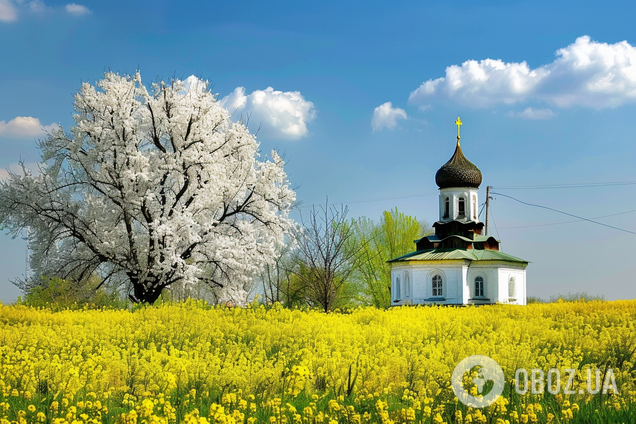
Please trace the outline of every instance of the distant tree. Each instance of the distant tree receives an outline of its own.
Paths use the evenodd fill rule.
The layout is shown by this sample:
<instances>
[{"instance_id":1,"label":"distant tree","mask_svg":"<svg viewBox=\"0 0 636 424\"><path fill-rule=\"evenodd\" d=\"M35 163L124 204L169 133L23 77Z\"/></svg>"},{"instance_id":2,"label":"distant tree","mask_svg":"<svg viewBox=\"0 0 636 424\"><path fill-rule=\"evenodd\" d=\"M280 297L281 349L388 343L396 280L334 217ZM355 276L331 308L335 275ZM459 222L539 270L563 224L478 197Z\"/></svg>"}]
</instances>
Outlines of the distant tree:
<instances>
[{"instance_id":1,"label":"distant tree","mask_svg":"<svg viewBox=\"0 0 636 424\"><path fill-rule=\"evenodd\" d=\"M529 296L526 298L526 302L527 304L540 303L545 303L547 302L543 299L537 296Z\"/></svg>"},{"instance_id":2,"label":"distant tree","mask_svg":"<svg viewBox=\"0 0 636 424\"><path fill-rule=\"evenodd\" d=\"M24 298L21 302L29 306L38 307L45 307L55 309L91 307L102 307L121 308L125 306L128 301L121 298L116 290L108 290L105 286L101 285L99 277L93 275L86 280L80 283L72 280L64 280L57 278L49 279L45 279L42 283L26 294Z\"/></svg>"},{"instance_id":3,"label":"distant tree","mask_svg":"<svg viewBox=\"0 0 636 424\"><path fill-rule=\"evenodd\" d=\"M353 276L363 284L365 292L374 306L379 307L390 307L391 293L391 266L386 261L411 252L415 249L414 241L433 232L426 222L420 222L415 218L400 212L397 208L384 212L378 225L372 220L365 217L351 223L355 235L350 241L361 248L359 266Z\"/></svg>"},{"instance_id":4,"label":"distant tree","mask_svg":"<svg viewBox=\"0 0 636 424\"><path fill-rule=\"evenodd\" d=\"M549 302L552 303L560 301L565 302L574 302L597 301L606 301L605 297L601 295L593 295L586 292L578 292L574 293L552 295L550 297Z\"/></svg>"},{"instance_id":5,"label":"distant tree","mask_svg":"<svg viewBox=\"0 0 636 424\"><path fill-rule=\"evenodd\" d=\"M301 230L297 235L298 249L294 257L295 263L294 274L304 289L305 295L309 304L318 306L326 312L332 310L346 291L346 286L359 263L360 257L360 247L350 242L355 235L354 230L347 220L347 207L338 208L331 206L326 202L324 207L312 207L307 220L303 219Z\"/></svg>"},{"instance_id":6,"label":"distant tree","mask_svg":"<svg viewBox=\"0 0 636 424\"><path fill-rule=\"evenodd\" d=\"M130 299L135 302L155 302L164 288L177 284L194 285L201 281L214 288L221 297L235 298L243 293L243 285L274 258L294 222L287 217L296 198L283 168L284 161L273 151L270 160L258 160L258 142L242 123L235 123L202 81L187 86L179 79L152 84L149 90L142 83L140 75L127 76L108 73L96 86L84 83L75 98L75 123L68 134L61 128L51 133L40 144L44 165L36 177L23 168L24 175L11 174L10 178L0 183L0 222L15 234L28 226L32 274L81 281L94 273L100 273L104 281L114 278L125 279L131 288ZM21 289L29 291L37 281L22 282Z\"/></svg>"},{"instance_id":7,"label":"distant tree","mask_svg":"<svg viewBox=\"0 0 636 424\"><path fill-rule=\"evenodd\" d=\"M301 264L296 257L295 242L290 242L280 253L273 263L265 265L259 274L257 279L261 289L260 293L266 303L274 303L279 302L288 307L301 306L307 304L306 293L306 288L303 284L298 276Z\"/></svg>"}]
</instances>

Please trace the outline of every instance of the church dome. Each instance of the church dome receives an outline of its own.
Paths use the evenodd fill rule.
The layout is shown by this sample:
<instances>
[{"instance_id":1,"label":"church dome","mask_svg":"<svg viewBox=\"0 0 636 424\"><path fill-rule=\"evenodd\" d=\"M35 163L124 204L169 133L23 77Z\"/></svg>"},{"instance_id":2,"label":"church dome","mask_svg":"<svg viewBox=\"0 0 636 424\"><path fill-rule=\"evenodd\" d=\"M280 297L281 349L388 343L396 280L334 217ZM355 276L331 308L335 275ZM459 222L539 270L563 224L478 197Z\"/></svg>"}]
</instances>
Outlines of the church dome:
<instances>
[{"instance_id":1,"label":"church dome","mask_svg":"<svg viewBox=\"0 0 636 424\"><path fill-rule=\"evenodd\" d=\"M435 177L436 183L440 189L455 187L460 187L479 188L482 181L482 175L480 170L463 155L458 139L458 141L456 149L451 159L438 170Z\"/></svg>"}]
</instances>

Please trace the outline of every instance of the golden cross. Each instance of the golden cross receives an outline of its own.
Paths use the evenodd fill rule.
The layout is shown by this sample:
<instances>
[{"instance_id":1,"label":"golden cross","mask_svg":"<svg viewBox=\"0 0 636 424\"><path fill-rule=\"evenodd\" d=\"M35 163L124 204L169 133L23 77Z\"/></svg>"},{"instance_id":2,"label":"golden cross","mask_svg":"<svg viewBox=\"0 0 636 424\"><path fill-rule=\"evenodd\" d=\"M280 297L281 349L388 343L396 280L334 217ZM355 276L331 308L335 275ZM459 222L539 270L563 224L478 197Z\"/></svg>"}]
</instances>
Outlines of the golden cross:
<instances>
[{"instance_id":1,"label":"golden cross","mask_svg":"<svg viewBox=\"0 0 636 424\"><path fill-rule=\"evenodd\" d=\"M462 124L462 122L459 116L458 117L458 118L455 122L455 123L457 126L458 133L457 134L457 139L459 142L460 136L460 128Z\"/></svg>"}]
</instances>

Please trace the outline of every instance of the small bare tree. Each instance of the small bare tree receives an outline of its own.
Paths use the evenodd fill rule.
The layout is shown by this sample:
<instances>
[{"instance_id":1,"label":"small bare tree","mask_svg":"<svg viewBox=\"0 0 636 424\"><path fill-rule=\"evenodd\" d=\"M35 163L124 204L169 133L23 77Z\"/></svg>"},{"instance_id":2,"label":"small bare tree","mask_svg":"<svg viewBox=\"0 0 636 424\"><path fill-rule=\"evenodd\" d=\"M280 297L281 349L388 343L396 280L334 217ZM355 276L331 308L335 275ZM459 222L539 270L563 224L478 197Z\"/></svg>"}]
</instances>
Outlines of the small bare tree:
<instances>
[{"instance_id":1,"label":"small bare tree","mask_svg":"<svg viewBox=\"0 0 636 424\"><path fill-rule=\"evenodd\" d=\"M298 249L295 257L296 263L295 275L304 288L307 299L310 304L320 306L326 313L333 309L346 283L358 264L360 248L349 242L354 236L354 229L347 219L348 208L331 206L326 202L324 207L312 207L308 220L302 219L302 226L297 237Z\"/></svg>"}]
</instances>

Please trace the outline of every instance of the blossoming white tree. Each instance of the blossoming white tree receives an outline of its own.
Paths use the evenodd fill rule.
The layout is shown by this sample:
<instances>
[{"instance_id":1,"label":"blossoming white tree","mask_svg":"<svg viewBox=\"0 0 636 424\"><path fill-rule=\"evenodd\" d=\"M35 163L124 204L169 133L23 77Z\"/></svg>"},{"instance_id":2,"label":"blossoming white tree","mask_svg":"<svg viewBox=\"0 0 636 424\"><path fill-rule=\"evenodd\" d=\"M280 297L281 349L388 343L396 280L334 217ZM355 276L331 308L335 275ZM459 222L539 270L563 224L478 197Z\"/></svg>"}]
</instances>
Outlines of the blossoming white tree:
<instances>
[{"instance_id":1,"label":"blossoming white tree","mask_svg":"<svg viewBox=\"0 0 636 424\"><path fill-rule=\"evenodd\" d=\"M124 277L133 289L129 297L136 302L155 302L163 289L176 282L194 283L203 280L227 293L237 290L275 256L293 222L288 216L295 198L283 168L284 161L273 151L270 160L259 160L258 142L242 123L233 123L227 110L222 107L203 82L186 85L178 79L155 83L148 89L142 83L140 75L128 76L107 73L95 86L85 82L75 98L75 123L68 134L61 128L50 133L40 144L44 165L38 175L14 173L0 184L0 221L14 233L28 226L33 275L82 279L98 271L105 280Z\"/></svg>"}]
</instances>

